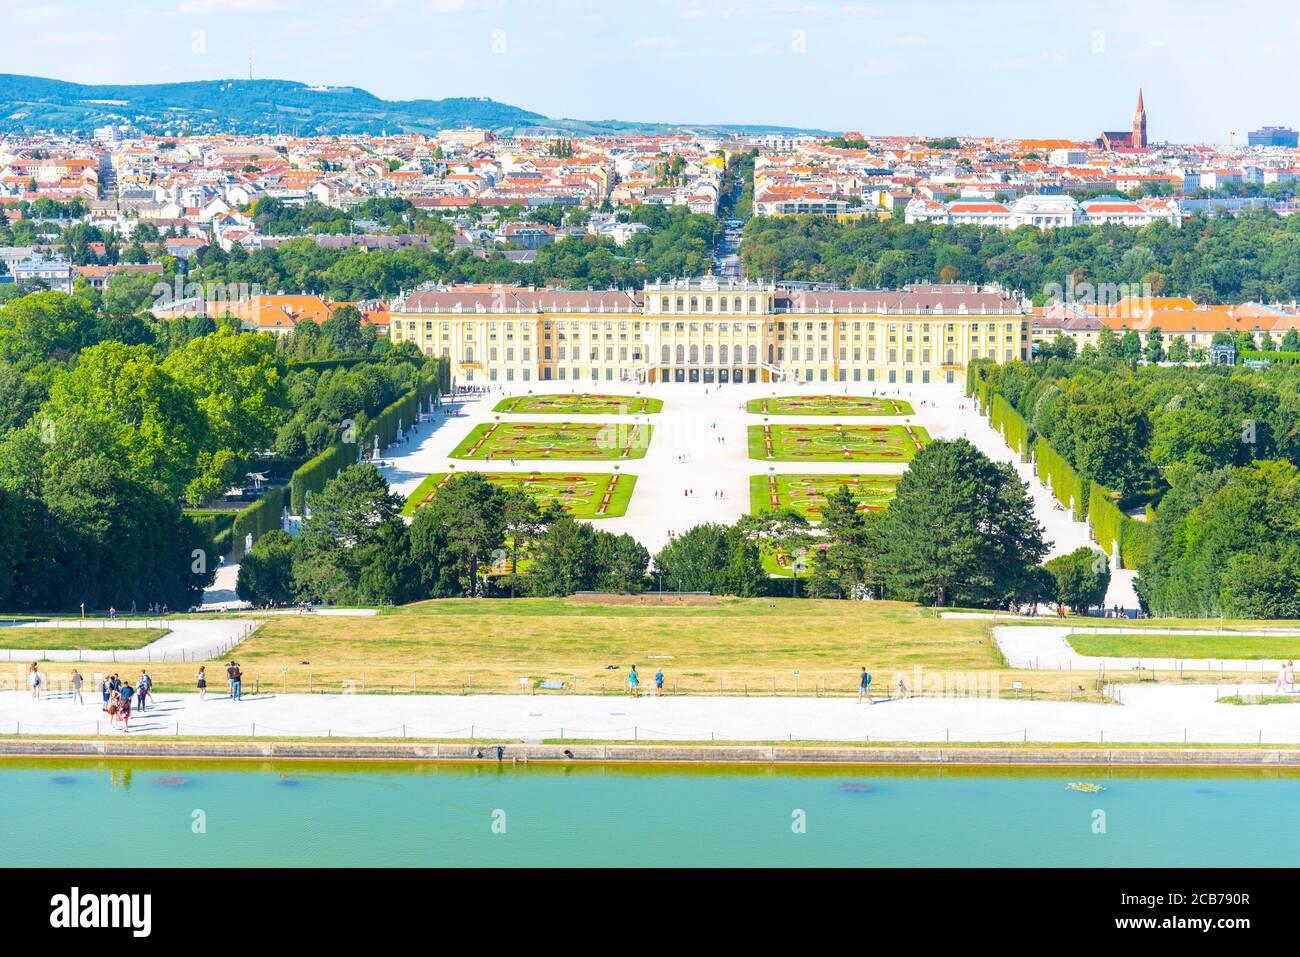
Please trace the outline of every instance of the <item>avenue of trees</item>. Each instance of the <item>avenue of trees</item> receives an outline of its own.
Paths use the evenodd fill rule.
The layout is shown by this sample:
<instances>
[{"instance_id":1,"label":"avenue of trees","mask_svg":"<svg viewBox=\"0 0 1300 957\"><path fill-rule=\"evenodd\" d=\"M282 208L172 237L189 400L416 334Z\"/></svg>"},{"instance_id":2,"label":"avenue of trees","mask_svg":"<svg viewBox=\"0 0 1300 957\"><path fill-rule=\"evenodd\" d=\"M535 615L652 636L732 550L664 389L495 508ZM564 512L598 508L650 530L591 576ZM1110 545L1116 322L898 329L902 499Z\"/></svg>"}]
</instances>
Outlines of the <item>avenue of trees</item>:
<instances>
[{"instance_id":1,"label":"avenue of trees","mask_svg":"<svg viewBox=\"0 0 1300 957\"><path fill-rule=\"evenodd\" d=\"M1110 226L1041 230L1030 225L1007 231L986 227L904 223L900 214L892 219L863 218L843 223L824 217L752 218L746 226L741 249L743 272L751 278L836 282L863 288L894 288L913 282L959 281L984 283L992 281L1041 299L1048 285L1068 282L1149 284L1152 294L1189 296L1200 302L1289 301L1300 296L1300 220L1263 210L1216 218L1192 217L1179 228L1161 222L1141 228Z\"/></svg>"},{"instance_id":2,"label":"avenue of trees","mask_svg":"<svg viewBox=\"0 0 1300 957\"><path fill-rule=\"evenodd\" d=\"M376 349L373 335L346 314L278 341L270 335L239 332L236 324L206 317L158 322L148 312L116 311L98 294L36 292L0 303L0 608L45 611L163 603L180 611L194 603L218 564L212 524L196 521L184 512L245 484L248 470L284 472L339 439L346 422L358 429L413 386L426 361L413 349ZM301 352L324 363L293 367L295 339L309 346Z\"/></svg>"},{"instance_id":3,"label":"avenue of trees","mask_svg":"<svg viewBox=\"0 0 1300 957\"><path fill-rule=\"evenodd\" d=\"M1137 589L1149 611L1156 615L1254 617L1300 617L1296 586L1300 578L1300 366L1282 365L1260 370L1219 367L1158 367L1096 357L980 368L992 391L1012 404L1034 436L1044 439L1082 478L1120 493L1118 505L1125 512L1142 514L1150 524L1151 544L1137 554Z\"/></svg>"}]
</instances>

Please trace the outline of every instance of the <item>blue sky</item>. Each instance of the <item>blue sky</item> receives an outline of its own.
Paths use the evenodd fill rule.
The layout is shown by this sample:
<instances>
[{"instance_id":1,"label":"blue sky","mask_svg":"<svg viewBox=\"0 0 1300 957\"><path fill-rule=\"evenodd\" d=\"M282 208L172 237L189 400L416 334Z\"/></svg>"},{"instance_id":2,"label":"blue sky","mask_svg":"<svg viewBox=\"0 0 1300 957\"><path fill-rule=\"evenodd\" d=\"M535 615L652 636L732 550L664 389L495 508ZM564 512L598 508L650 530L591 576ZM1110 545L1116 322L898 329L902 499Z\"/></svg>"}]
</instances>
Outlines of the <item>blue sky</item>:
<instances>
[{"instance_id":1,"label":"blue sky","mask_svg":"<svg viewBox=\"0 0 1300 957\"><path fill-rule=\"evenodd\" d=\"M0 0L0 19L10 36L0 70L88 82L150 82L247 76L250 45L255 76L360 86L388 99L482 95L554 116L681 122L763 123L882 133L1091 137L1102 129L1127 129L1138 85L1143 85L1153 140L1226 142L1228 130L1300 123L1300 19L1283 0L1139 0L1092 2L1045 0L935 0L840 2L765 0L156 0Z\"/></svg>"}]
</instances>

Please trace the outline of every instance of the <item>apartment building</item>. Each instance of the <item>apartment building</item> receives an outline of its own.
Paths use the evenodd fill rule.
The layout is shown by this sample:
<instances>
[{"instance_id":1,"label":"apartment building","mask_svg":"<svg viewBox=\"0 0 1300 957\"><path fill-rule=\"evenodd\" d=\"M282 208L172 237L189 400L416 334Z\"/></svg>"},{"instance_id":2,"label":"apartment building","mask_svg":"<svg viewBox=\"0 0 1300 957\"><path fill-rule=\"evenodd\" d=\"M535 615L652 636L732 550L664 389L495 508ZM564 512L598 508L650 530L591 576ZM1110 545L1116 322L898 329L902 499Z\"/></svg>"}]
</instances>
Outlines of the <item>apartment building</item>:
<instances>
[{"instance_id":1,"label":"apartment building","mask_svg":"<svg viewBox=\"0 0 1300 957\"><path fill-rule=\"evenodd\" d=\"M391 303L389 332L392 342L413 342L424 354L447 356L459 381L518 384L538 382L747 383L786 381L900 384L958 382L971 359L1028 360L1030 352L1030 318L1022 304L996 286L916 285L897 290L818 290L710 276L649 283L643 291L544 289L496 286L451 286L413 291Z\"/></svg>"}]
</instances>

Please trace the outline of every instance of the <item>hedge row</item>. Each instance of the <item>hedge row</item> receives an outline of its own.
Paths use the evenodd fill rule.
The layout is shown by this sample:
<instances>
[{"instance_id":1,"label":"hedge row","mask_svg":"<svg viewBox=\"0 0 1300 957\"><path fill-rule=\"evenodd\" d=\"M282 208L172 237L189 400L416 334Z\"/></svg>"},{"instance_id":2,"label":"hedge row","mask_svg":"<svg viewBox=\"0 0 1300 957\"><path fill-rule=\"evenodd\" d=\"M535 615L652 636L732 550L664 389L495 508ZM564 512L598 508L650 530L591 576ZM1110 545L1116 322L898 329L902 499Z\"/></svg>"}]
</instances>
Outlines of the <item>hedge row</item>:
<instances>
[{"instance_id":1,"label":"hedge row","mask_svg":"<svg viewBox=\"0 0 1300 957\"><path fill-rule=\"evenodd\" d=\"M1072 508L1075 519L1081 521L1087 516L1089 501L1089 481L1085 479L1044 439L1039 436L1032 445L1039 479L1049 486L1056 497L1067 509Z\"/></svg>"},{"instance_id":2,"label":"hedge row","mask_svg":"<svg viewBox=\"0 0 1300 957\"><path fill-rule=\"evenodd\" d=\"M1114 547L1118 543L1120 565L1127 569L1136 569L1148 560L1154 546L1154 508L1148 505L1146 511L1147 521L1138 521L1123 513L1115 503L1117 496L1112 490L1095 483L1090 488L1088 513L1093 529L1094 537L1105 552L1113 557Z\"/></svg>"},{"instance_id":3,"label":"hedge row","mask_svg":"<svg viewBox=\"0 0 1300 957\"><path fill-rule=\"evenodd\" d=\"M1243 362L1250 360L1266 360L1272 365L1293 365L1300 364L1300 352L1277 352L1254 350L1244 350L1238 354L1238 359Z\"/></svg>"},{"instance_id":4,"label":"hedge row","mask_svg":"<svg viewBox=\"0 0 1300 957\"><path fill-rule=\"evenodd\" d=\"M256 502L239 512L227 527L214 535L220 551L238 562L243 556L246 536L251 533L254 542L265 532L281 527L282 512L286 504L294 515L304 515L307 494L319 492L344 468L359 460L358 442L339 441L301 465L292 473L288 487L273 489ZM446 393L450 388L450 361L439 356L429 362L414 386L371 420L359 422L358 438L364 447L372 446L377 435L382 449L394 441L399 421L405 429L415 420L417 408L422 404L427 406L439 391ZM353 365L365 359L349 359L297 364L295 368L311 367L322 368L332 365Z\"/></svg>"},{"instance_id":5,"label":"hedge row","mask_svg":"<svg viewBox=\"0 0 1300 957\"><path fill-rule=\"evenodd\" d=\"M329 447L307 462L292 474L290 481L290 497L289 502L291 515L304 516L307 493L319 493L343 468L358 461L357 443L340 441Z\"/></svg>"},{"instance_id":6,"label":"hedge row","mask_svg":"<svg viewBox=\"0 0 1300 957\"><path fill-rule=\"evenodd\" d=\"M1032 439L1030 426L1017 410L999 394L995 393L989 405L989 419L994 428L1003 435L1009 447L1019 453L1022 461L1029 461Z\"/></svg>"},{"instance_id":7,"label":"hedge row","mask_svg":"<svg viewBox=\"0 0 1300 957\"><path fill-rule=\"evenodd\" d=\"M245 553L245 539L250 535L253 542L267 532L281 527L283 509L287 498L287 489L282 486L270 489L258 500L238 513L229 532L229 556L234 561L239 561Z\"/></svg>"}]
</instances>

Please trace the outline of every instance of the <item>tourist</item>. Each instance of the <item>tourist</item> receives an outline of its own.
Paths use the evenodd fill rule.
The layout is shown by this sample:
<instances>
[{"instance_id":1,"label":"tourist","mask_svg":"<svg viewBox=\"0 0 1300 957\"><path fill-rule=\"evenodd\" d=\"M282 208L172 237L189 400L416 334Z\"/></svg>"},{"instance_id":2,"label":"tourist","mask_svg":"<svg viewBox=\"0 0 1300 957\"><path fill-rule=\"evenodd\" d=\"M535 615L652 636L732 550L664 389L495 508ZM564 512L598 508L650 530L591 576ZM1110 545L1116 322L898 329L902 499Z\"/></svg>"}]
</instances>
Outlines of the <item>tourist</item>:
<instances>
[{"instance_id":1,"label":"tourist","mask_svg":"<svg viewBox=\"0 0 1300 957\"><path fill-rule=\"evenodd\" d=\"M112 692L111 681L109 677L105 676L101 681L102 705L102 710L108 711L111 694Z\"/></svg>"},{"instance_id":2,"label":"tourist","mask_svg":"<svg viewBox=\"0 0 1300 957\"><path fill-rule=\"evenodd\" d=\"M903 676L901 674L898 679L897 691L899 699L903 699L907 698L908 692Z\"/></svg>"},{"instance_id":3,"label":"tourist","mask_svg":"<svg viewBox=\"0 0 1300 957\"><path fill-rule=\"evenodd\" d=\"M141 675L137 683L136 689L139 708L142 712L146 710L146 702L147 698L151 692L152 682L150 677L145 670L142 669Z\"/></svg>"},{"instance_id":4,"label":"tourist","mask_svg":"<svg viewBox=\"0 0 1300 957\"><path fill-rule=\"evenodd\" d=\"M865 696L868 704L873 704L869 692L869 687L872 681L872 677L865 667L862 667L860 677L859 690L857 700L859 704Z\"/></svg>"},{"instance_id":5,"label":"tourist","mask_svg":"<svg viewBox=\"0 0 1300 957\"><path fill-rule=\"evenodd\" d=\"M121 705L121 697L119 692L115 689L110 691L107 707L107 711L110 721L111 726L116 726Z\"/></svg>"},{"instance_id":6,"label":"tourist","mask_svg":"<svg viewBox=\"0 0 1300 957\"><path fill-rule=\"evenodd\" d=\"M654 678L656 691L656 696L662 696L664 680L664 675L661 666L656 671Z\"/></svg>"},{"instance_id":7,"label":"tourist","mask_svg":"<svg viewBox=\"0 0 1300 957\"><path fill-rule=\"evenodd\" d=\"M234 697L234 686L236 666L235 662L232 661L228 663L227 672L229 695L232 700Z\"/></svg>"},{"instance_id":8,"label":"tourist","mask_svg":"<svg viewBox=\"0 0 1300 957\"><path fill-rule=\"evenodd\" d=\"M240 701L242 692L242 672L237 662L231 664L232 671L231 676L232 696L235 701Z\"/></svg>"},{"instance_id":9,"label":"tourist","mask_svg":"<svg viewBox=\"0 0 1300 957\"><path fill-rule=\"evenodd\" d=\"M1286 692L1290 693L1294 692L1295 682L1293 661L1289 658L1285 664L1284 669Z\"/></svg>"},{"instance_id":10,"label":"tourist","mask_svg":"<svg viewBox=\"0 0 1300 957\"><path fill-rule=\"evenodd\" d=\"M629 695L632 697L639 697L639 677L634 663L630 671L628 682Z\"/></svg>"},{"instance_id":11,"label":"tourist","mask_svg":"<svg viewBox=\"0 0 1300 957\"><path fill-rule=\"evenodd\" d=\"M115 620L116 614L116 610L114 606L110 606L109 612L109 616L110 620Z\"/></svg>"},{"instance_id":12,"label":"tourist","mask_svg":"<svg viewBox=\"0 0 1300 957\"><path fill-rule=\"evenodd\" d=\"M77 669L74 668L71 675L70 680L72 691L72 700L78 703L84 704L81 691L83 678Z\"/></svg>"},{"instance_id":13,"label":"tourist","mask_svg":"<svg viewBox=\"0 0 1300 957\"><path fill-rule=\"evenodd\" d=\"M119 717L121 721L123 732L129 731L129 720L131 712L131 704L134 691L128 681L123 683L120 694L121 704L119 711Z\"/></svg>"},{"instance_id":14,"label":"tourist","mask_svg":"<svg viewBox=\"0 0 1300 957\"><path fill-rule=\"evenodd\" d=\"M42 680L38 664L34 661L29 668L29 680L32 700L36 701L40 699Z\"/></svg>"},{"instance_id":15,"label":"tourist","mask_svg":"<svg viewBox=\"0 0 1300 957\"><path fill-rule=\"evenodd\" d=\"M200 666L196 676L196 681L200 702L204 701L206 696L206 679L205 666Z\"/></svg>"}]
</instances>

